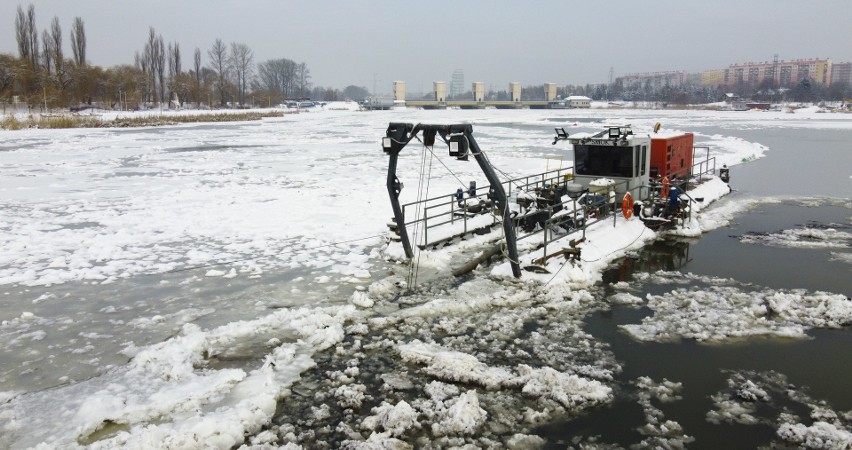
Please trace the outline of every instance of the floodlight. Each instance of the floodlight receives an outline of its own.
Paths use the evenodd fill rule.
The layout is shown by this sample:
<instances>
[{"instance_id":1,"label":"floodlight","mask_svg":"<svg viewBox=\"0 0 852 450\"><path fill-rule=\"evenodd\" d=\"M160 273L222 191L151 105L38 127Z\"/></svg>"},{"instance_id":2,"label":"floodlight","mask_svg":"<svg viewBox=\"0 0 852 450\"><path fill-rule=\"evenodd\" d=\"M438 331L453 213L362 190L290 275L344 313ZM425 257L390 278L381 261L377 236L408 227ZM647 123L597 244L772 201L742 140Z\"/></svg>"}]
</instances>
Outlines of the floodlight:
<instances>
[{"instance_id":1,"label":"floodlight","mask_svg":"<svg viewBox=\"0 0 852 450\"><path fill-rule=\"evenodd\" d=\"M618 138L620 135L620 127L610 127L609 130L609 137L612 138Z\"/></svg>"},{"instance_id":2,"label":"floodlight","mask_svg":"<svg viewBox=\"0 0 852 450\"><path fill-rule=\"evenodd\" d=\"M466 159L468 154L468 140L464 134L454 134L449 136L449 156L453 156L459 159Z\"/></svg>"},{"instance_id":3,"label":"floodlight","mask_svg":"<svg viewBox=\"0 0 852 450\"><path fill-rule=\"evenodd\" d=\"M557 134L553 141L552 145L555 145L558 141L563 140L567 140L569 135L568 134L564 129L565 128L555 128L556 134Z\"/></svg>"},{"instance_id":4,"label":"floodlight","mask_svg":"<svg viewBox=\"0 0 852 450\"><path fill-rule=\"evenodd\" d=\"M382 139L382 147L387 150L388 148L389 150L392 146L392 139L389 137L385 137L383 138Z\"/></svg>"}]
</instances>

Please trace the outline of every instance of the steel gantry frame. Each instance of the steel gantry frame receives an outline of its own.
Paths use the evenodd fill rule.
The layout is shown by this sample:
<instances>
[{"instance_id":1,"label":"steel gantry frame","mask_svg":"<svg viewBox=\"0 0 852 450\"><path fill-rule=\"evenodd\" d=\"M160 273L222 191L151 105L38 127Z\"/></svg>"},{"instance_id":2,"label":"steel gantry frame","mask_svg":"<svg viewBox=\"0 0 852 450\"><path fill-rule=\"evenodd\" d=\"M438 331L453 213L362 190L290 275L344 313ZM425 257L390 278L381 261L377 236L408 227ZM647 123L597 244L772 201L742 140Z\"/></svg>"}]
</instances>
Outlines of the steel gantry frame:
<instances>
[{"instance_id":1,"label":"steel gantry frame","mask_svg":"<svg viewBox=\"0 0 852 450\"><path fill-rule=\"evenodd\" d=\"M468 155L473 155L489 183L489 197L494 203L496 209L502 213L502 224L504 232L507 256L511 265L513 274L517 279L522 275L518 257L515 231L508 204L508 200L500 180L487 158L478 145L473 135L473 127L469 124L454 124L446 125L397 123L391 122L388 127L383 142L383 148L390 158L387 179L387 187L394 215L394 219L407 258L412 259L414 255L405 224L405 220L399 200L402 184L396 174L399 154L407 144L421 133L423 137L422 141L425 146L432 147L437 135L449 146L449 155L462 160L467 160Z\"/></svg>"}]
</instances>

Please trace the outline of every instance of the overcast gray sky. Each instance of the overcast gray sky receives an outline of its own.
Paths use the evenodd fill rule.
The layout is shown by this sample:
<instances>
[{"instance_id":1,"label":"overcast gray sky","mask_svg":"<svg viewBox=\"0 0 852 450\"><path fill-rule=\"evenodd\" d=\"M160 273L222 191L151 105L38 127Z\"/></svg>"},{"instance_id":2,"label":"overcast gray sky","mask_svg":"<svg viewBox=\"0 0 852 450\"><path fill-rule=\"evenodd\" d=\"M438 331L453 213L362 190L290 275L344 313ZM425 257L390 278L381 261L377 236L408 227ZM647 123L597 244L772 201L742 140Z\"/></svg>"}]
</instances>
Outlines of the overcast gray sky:
<instances>
[{"instance_id":1,"label":"overcast gray sky","mask_svg":"<svg viewBox=\"0 0 852 450\"><path fill-rule=\"evenodd\" d=\"M342 88L352 83L372 90L375 79L379 92L390 92L392 80L406 80L409 92L430 91L432 81L448 81L454 69L464 69L466 85L477 80L502 91L511 80L527 85L546 83L575 84L607 82L611 66L616 77L623 73L666 70L698 71L725 67L731 63L770 60L776 52L783 59L826 57L836 62L852 61L852 0L648 0L572 1L544 0L507 1L425 0L336 0L294 1L272 0L35 0L24 2L1 0L0 5L0 52L17 55L14 27L17 6L35 5L38 30L46 29L54 16L60 17L66 55L70 55L69 33L73 17L80 16L85 22L88 61L101 66L133 63L134 52L143 48L150 25L168 42L180 43L184 67L190 67L193 49L200 47L206 65L206 51L216 38L244 43L254 50L255 62L285 57L309 65L314 85Z\"/></svg>"}]
</instances>

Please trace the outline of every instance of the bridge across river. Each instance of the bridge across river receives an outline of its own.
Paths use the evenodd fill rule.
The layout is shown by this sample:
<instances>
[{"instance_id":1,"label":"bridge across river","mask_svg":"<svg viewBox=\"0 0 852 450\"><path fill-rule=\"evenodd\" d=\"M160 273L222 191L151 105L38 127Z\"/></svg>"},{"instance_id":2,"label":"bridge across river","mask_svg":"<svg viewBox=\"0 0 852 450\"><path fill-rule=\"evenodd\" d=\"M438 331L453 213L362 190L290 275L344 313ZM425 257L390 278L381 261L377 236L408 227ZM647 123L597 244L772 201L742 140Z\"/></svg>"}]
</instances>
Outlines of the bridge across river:
<instances>
[{"instance_id":1,"label":"bridge across river","mask_svg":"<svg viewBox=\"0 0 852 450\"><path fill-rule=\"evenodd\" d=\"M484 109L488 108L505 109L568 109L573 107L562 101L533 100L515 101L486 101L464 100L452 100L444 101L424 100L394 101L390 100L384 101L378 100L366 101L361 104L364 109L375 110L387 110L396 107L406 107L426 109Z\"/></svg>"},{"instance_id":2,"label":"bridge across river","mask_svg":"<svg viewBox=\"0 0 852 450\"><path fill-rule=\"evenodd\" d=\"M553 83L544 83L544 99L534 100L521 99L522 88L519 82L509 83L508 100L486 100L485 84L481 82L473 82L471 94L467 99L448 99L446 93L446 86L444 82L434 82L434 91L427 100L406 100L405 81L395 81L393 87L393 97L371 97L362 102L362 106L366 109L377 110L384 110L396 107L409 107L427 109L445 109L449 108L470 109L483 109L487 108L508 109L553 109L586 108L590 107L590 98L582 96L570 96L563 98L557 97L557 85Z\"/></svg>"},{"instance_id":3,"label":"bridge across river","mask_svg":"<svg viewBox=\"0 0 852 450\"><path fill-rule=\"evenodd\" d=\"M525 108L534 109L560 109L564 108L561 103L557 102L541 100L513 101L486 101L464 100L437 101L421 100L416 101L406 101L402 102L407 107L418 107L424 109L444 109L449 108L472 109L483 109L491 107L499 109L521 109Z\"/></svg>"}]
</instances>

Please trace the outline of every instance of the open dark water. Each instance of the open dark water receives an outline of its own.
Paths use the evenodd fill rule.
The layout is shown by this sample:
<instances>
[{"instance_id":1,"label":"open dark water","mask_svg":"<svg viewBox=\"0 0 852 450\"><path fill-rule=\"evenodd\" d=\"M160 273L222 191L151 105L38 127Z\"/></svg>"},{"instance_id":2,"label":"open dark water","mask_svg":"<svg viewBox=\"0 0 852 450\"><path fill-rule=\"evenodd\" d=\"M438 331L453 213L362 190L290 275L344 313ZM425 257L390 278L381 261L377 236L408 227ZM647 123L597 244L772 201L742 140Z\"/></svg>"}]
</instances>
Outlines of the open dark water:
<instances>
[{"instance_id":1,"label":"open dark water","mask_svg":"<svg viewBox=\"0 0 852 450\"><path fill-rule=\"evenodd\" d=\"M732 223L696 239L675 239L660 241L644 249L638 258L625 260L604 275L605 291L617 281L632 281L636 272L677 271L712 277L729 278L766 289L783 290L802 289L852 295L852 264L832 257L832 252L852 253L848 240L842 248L797 248L740 242L743 235L762 235L803 228L852 230L850 199L852 195L852 154L847 146L849 132L830 130L787 129L739 130L705 128L696 130L708 135L721 134L737 136L770 147L764 158L733 168L731 185L736 191L722 201L742 201L767 198L734 219ZM668 420L677 421L694 440L686 448L754 448L776 444L777 412L783 409L798 415L803 423L809 426L808 408L775 395L771 411L759 411L776 423L753 425L709 423L705 415L715 407L710 396L726 389L731 371L775 372L785 376L789 387L821 401L839 413L852 410L852 329L831 330L817 329L809 331L809 339L753 338L730 343L704 344L685 339L675 343L646 343L635 340L617 326L637 323L653 312L648 309L615 306L610 310L595 312L586 319L586 331L607 342L624 369L617 379L619 391L613 404L571 421L549 424L538 431L548 437L548 447L557 448L588 440L628 447L647 438L636 429L646 423L642 407L637 402L633 381L642 376L683 383L681 400L668 403L654 402ZM661 294L677 288L698 288L649 282L633 295Z\"/></svg>"}]
</instances>

